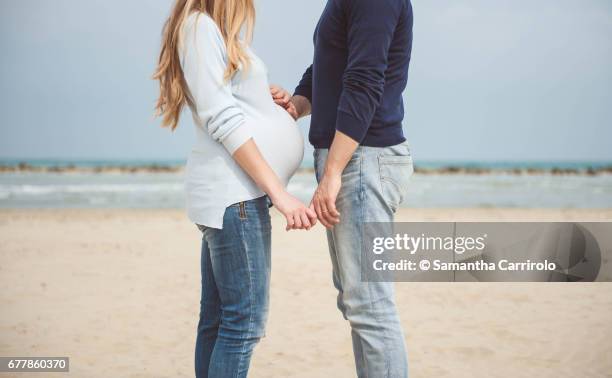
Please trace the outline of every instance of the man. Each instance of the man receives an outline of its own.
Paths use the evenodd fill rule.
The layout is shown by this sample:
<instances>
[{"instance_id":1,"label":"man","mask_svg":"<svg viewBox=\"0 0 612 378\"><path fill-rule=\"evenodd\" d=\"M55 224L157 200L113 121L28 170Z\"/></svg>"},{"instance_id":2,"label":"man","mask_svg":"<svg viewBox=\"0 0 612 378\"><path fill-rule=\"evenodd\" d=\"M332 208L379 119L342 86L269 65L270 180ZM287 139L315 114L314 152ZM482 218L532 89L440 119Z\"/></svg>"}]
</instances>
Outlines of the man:
<instances>
[{"instance_id":1,"label":"man","mask_svg":"<svg viewBox=\"0 0 612 378\"><path fill-rule=\"evenodd\" d=\"M315 168L319 185L311 203L323 225L328 228L327 235L333 270L333 281L338 291L338 306L351 326L356 368L359 377L405 377L409 374L403 334L395 306L392 283L361 282L362 227L364 222L392 222L394 212L403 199L408 179L413 172L411 156L402 131L402 122L404 115L402 93L406 86L412 46L413 13L410 0L328 0L314 35L315 50L313 63L305 72L288 109L297 118L312 114L309 140L315 148Z\"/></svg>"}]
</instances>

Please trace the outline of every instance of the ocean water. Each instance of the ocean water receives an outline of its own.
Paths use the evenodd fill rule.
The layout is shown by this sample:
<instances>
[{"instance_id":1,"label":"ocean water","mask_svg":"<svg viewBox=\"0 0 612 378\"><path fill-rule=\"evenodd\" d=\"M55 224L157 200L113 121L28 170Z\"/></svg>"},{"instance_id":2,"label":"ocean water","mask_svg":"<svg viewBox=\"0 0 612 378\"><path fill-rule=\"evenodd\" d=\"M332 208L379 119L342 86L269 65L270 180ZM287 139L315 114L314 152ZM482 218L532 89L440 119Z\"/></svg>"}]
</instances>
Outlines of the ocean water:
<instances>
[{"instance_id":1,"label":"ocean water","mask_svg":"<svg viewBox=\"0 0 612 378\"><path fill-rule=\"evenodd\" d=\"M484 175L425 175L415 174L404 206L424 208L449 207L504 207L527 208L612 208L612 175L589 176L585 175L560 176L547 174L537 175L488 174ZM184 208L183 175L179 173L144 173L128 174L94 173L0 173L0 208ZM304 201L309 201L315 187L313 173L303 172L295 176L288 187L290 191Z\"/></svg>"},{"instance_id":2,"label":"ocean water","mask_svg":"<svg viewBox=\"0 0 612 378\"><path fill-rule=\"evenodd\" d=\"M436 161L420 160L416 163L419 168L430 169L437 169L449 167L478 168L496 170L528 169L551 170L555 168L566 169L586 170L588 168L596 168L612 167L612 161L448 161L440 160ZM154 165L175 167L184 165L185 161L180 159L170 160L159 159L157 160L117 160L83 159L79 160L69 159L18 159L0 158L0 166L15 166L20 163L24 162L33 167L47 168L72 166L84 168L111 167L128 167ZM306 153L302 164L302 168L312 168L314 164L312 154Z\"/></svg>"}]
</instances>

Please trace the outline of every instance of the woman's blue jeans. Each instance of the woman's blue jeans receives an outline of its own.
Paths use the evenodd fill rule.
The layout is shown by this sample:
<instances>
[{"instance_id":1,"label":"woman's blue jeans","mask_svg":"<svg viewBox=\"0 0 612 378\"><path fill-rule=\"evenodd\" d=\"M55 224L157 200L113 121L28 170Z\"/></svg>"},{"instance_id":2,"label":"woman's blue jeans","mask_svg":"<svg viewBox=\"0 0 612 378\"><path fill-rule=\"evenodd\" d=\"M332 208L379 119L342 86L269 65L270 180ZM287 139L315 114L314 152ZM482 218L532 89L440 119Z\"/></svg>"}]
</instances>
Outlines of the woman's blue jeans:
<instances>
[{"instance_id":1,"label":"woman's blue jeans","mask_svg":"<svg viewBox=\"0 0 612 378\"><path fill-rule=\"evenodd\" d=\"M227 378L232 377L246 377L254 347L264 334L269 304L269 290L271 259L271 226L267 196L253 200L242 202L228 207L224 215L223 230L198 226L203 233L201 256L202 289L200 311L195 352L195 367L196 377Z\"/></svg>"}]
</instances>

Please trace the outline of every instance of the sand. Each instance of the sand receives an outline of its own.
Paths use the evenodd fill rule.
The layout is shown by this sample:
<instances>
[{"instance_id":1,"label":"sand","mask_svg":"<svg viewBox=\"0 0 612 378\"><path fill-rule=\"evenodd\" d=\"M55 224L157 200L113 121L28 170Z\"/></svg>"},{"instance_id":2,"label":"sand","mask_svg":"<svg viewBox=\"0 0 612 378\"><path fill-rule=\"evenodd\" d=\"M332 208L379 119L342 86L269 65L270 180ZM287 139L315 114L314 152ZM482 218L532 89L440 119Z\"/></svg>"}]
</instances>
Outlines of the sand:
<instances>
[{"instance_id":1,"label":"sand","mask_svg":"<svg viewBox=\"0 0 612 378\"><path fill-rule=\"evenodd\" d=\"M0 356L70 356L72 377L173 377L192 376L194 335L199 303L199 233L179 210L1 210L0 215ZM397 285L397 301L408 344L411 377L612 377L612 284L458 283L403 283ZM255 351L250 377L355 377L348 325L337 311L323 229L319 227L310 232L284 233L279 215L274 214L272 304L266 337ZM612 210L402 210L399 220L565 220L588 221L612 220ZM40 377L44 375L21 373L18 377Z\"/></svg>"}]
</instances>

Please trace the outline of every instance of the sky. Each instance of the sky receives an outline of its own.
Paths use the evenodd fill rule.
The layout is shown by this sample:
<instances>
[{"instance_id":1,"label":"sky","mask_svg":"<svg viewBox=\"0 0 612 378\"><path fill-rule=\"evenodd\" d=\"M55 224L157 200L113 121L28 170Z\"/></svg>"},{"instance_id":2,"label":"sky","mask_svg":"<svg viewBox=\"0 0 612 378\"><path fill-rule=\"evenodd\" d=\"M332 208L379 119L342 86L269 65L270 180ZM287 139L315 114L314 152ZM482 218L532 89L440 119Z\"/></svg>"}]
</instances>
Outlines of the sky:
<instances>
[{"instance_id":1,"label":"sky","mask_svg":"<svg viewBox=\"0 0 612 378\"><path fill-rule=\"evenodd\" d=\"M415 14L413 57L405 97L404 129L416 160L505 161L612 161L612 3L608 0L462 0L412 0ZM187 112L175 133L162 129L152 115L158 87L151 79L159 48L161 29L172 4L172 0L2 0L0 8L0 158L115 159L184 159L191 149L194 126ZM256 0L258 15L253 48L267 64L271 81L292 90L313 58L312 34L326 0ZM306 134L309 119L300 121L300 127Z\"/></svg>"}]
</instances>

